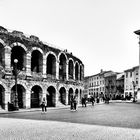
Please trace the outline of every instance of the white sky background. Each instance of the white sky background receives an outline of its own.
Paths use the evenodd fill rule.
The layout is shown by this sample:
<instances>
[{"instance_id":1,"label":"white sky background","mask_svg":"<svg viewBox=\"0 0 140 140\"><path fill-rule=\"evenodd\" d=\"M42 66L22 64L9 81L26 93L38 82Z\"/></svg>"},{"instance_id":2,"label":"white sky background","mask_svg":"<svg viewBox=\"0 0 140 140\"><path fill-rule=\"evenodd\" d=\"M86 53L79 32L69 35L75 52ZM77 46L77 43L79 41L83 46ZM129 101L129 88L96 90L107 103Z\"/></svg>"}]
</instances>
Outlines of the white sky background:
<instances>
[{"instance_id":1,"label":"white sky background","mask_svg":"<svg viewBox=\"0 0 140 140\"><path fill-rule=\"evenodd\" d=\"M140 0L0 0L0 26L10 29L24 32L25 34L34 35L38 36L41 40L55 45L61 48L66 49L81 60L85 66L85 76L96 74L100 72L100 69L107 70L112 70L116 72L123 72L123 71L139 64L139 55L138 38L133 32L140 29Z\"/></svg>"}]
</instances>

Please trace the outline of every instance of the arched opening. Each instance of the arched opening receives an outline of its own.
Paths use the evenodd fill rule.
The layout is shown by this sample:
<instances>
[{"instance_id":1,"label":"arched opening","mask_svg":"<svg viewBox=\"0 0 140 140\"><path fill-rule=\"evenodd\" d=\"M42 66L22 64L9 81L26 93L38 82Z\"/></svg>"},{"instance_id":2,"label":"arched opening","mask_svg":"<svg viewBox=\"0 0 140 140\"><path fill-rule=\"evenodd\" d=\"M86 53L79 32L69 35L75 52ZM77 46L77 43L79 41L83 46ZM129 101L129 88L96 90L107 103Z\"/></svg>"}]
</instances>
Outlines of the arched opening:
<instances>
[{"instance_id":1,"label":"arched opening","mask_svg":"<svg viewBox=\"0 0 140 140\"><path fill-rule=\"evenodd\" d=\"M3 59L4 61L4 47L0 42L0 66L4 66Z\"/></svg>"},{"instance_id":2,"label":"arched opening","mask_svg":"<svg viewBox=\"0 0 140 140\"><path fill-rule=\"evenodd\" d=\"M80 80L82 80L82 66L80 64Z\"/></svg>"},{"instance_id":3,"label":"arched opening","mask_svg":"<svg viewBox=\"0 0 140 140\"><path fill-rule=\"evenodd\" d=\"M75 94L78 98L78 89L75 90Z\"/></svg>"},{"instance_id":4,"label":"arched opening","mask_svg":"<svg viewBox=\"0 0 140 140\"><path fill-rule=\"evenodd\" d=\"M18 84L17 85L17 92L18 104L19 108L21 108L25 107L25 101L26 101L25 97L26 93L25 95L25 89L22 85ZM15 90L15 85L14 85L11 90L11 104L12 102L15 106L15 93L16 95Z\"/></svg>"},{"instance_id":5,"label":"arched opening","mask_svg":"<svg viewBox=\"0 0 140 140\"><path fill-rule=\"evenodd\" d=\"M32 87L31 92L31 108L36 108L40 107L41 100L42 92L42 88L40 86L36 85Z\"/></svg>"},{"instance_id":6,"label":"arched opening","mask_svg":"<svg viewBox=\"0 0 140 140\"><path fill-rule=\"evenodd\" d=\"M43 69L43 57L41 53L39 52L41 51L35 50L32 52L31 59L31 71L34 72L38 73L42 73Z\"/></svg>"},{"instance_id":7,"label":"arched opening","mask_svg":"<svg viewBox=\"0 0 140 140\"><path fill-rule=\"evenodd\" d=\"M11 55L11 66L14 66L14 60L17 59L18 60L17 67L18 70L22 70L26 68L26 53L24 49L20 46L15 46L12 48Z\"/></svg>"},{"instance_id":8,"label":"arched opening","mask_svg":"<svg viewBox=\"0 0 140 140\"><path fill-rule=\"evenodd\" d=\"M0 108L3 108L4 110L4 105L5 97L4 99L5 95L4 97L5 90L3 86L1 84L0 86Z\"/></svg>"},{"instance_id":9,"label":"arched opening","mask_svg":"<svg viewBox=\"0 0 140 140\"><path fill-rule=\"evenodd\" d=\"M68 105L70 105L70 99L73 94L73 89L71 87L69 90L68 101Z\"/></svg>"},{"instance_id":10,"label":"arched opening","mask_svg":"<svg viewBox=\"0 0 140 140\"><path fill-rule=\"evenodd\" d=\"M48 74L55 76L56 74L56 59L54 55L50 54L49 54L47 58L47 74L50 75Z\"/></svg>"},{"instance_id":11,"label":"arched opening","mask_svg":"<svg viewBox=\"0 0 140 140\"><path fill-rule=\"evenodd\" d=\"M48 87L47 92L48 90L47 99L47 106L50 107L55 107L56 96L55 98L56 95L56 91L54 87L53 86L49 86L51 87Z\"/></svg>"},{"instance_id":12,"label":"arched opening","mask_svg":"<svg viewBox=\"0 0 140 140\"><path fill-rule=\"evenodd\" d=\"M82 90L80 88L80 102L82 98Z\"/></svg>"},{"instance_id":13,"label":"arched opening","mask_svg":"<svg viewBox=\"0 0 140 140\"><path fill-rule=\"evenodd\" d=\"M60 102L65 105L66 103L66 89L63 87L61 87L59 91L60 94L59 99Z\"/></svg>"},{"instance_id":14,"label":"arched opening","mask_svg":"<svg viewBox=\"0 0 140 140\"><path fill-rule=\"evenodd\" d=\"M69 75L69 79L73 79L73 71L74 65L72 60L70 60L69 63L69 69L68 73Z\"/></svg>"},{"instance_id":15,"label":"arched opening","mask_svg":"<svg viewBox=\"0 0 140 140\"><path fill-rule=\"evenodd\" d=\"M75 68L75 80L78 80L78 63L76 63Z\"/></svg>"},{"instance_id":16,"label":"arched opening","mask_svg":"<svg viewBox=\"0 0 140 140\"><path fill-rule=\"evenodd\" d=\"M66 58L64 54L61 54L60 57L59 62L60 60L59 65L59 79L64 80L66 79Z\"/></svg>"}]
</instances>

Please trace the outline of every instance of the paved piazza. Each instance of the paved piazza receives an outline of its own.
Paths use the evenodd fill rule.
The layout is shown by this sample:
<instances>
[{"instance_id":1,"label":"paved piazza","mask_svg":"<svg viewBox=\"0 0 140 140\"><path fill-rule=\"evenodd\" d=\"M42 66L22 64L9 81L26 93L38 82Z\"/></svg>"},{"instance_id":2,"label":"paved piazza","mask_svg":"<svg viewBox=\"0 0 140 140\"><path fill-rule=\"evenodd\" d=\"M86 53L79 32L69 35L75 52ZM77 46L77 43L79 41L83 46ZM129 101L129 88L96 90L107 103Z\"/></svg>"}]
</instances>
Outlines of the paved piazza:
<instances>
[{"instance_id":1,"label":"paved piazza","mask_svg":"<svg viewBox=\"0 0 140 140\"><path fill-rule=\"evenodd\" d=\"M40 111L28 112L13 113L7 114L0 114L0 140L57 140L140 140L140 104L125 103L112 103L108 105L104 104L100 105L97 105L93 107L89 106L85 108L80 107L77 112L72 112L68 109L58 109L54 110L48 109L48 113L42 115Z\"/></svg>"}]
</instances>

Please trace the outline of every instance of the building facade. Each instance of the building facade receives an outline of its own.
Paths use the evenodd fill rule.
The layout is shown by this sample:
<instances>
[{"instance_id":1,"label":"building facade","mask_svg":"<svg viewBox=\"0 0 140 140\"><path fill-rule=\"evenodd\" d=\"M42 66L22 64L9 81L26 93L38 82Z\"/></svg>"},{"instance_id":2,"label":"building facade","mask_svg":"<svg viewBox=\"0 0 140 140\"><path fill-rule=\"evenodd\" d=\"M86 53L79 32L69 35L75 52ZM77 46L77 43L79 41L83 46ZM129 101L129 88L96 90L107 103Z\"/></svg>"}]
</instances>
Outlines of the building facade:
<instances>
[{"instance_id":1,"label":"building facade","mask_svg":"<svg viewBox=\"0 0 140 140\"><path fill-rule=\"evenodd\" d=\"M111 71L105 71L101 70L100 73L90 76L85 77L84 80L85 78L84 87L84 92L85 90L84 94L85 94L90 97L90 96L94 96L95 98L100 97L100 98L104 97L108 97L112 99L118 99L122 98L122 97L124 94L124 73L119 73Z\"/></svg>"},{"instance_id":2,"label":"building facade","mask_svg":"<svg viewBox=\"0 0 140 140\"><path fill-rule=\"evenodd\" d=\"M85 77L86 81L86 93L90 98L90 96L94 96L95 98L98 97L103 97L105 94L105 80L104 75L110 71L105 71L101 70L100 73L90 76Z\"/></svg>"},{"instance_id":3,"label":"building facade","mask_svg":"<svg viewBox=\"0 0 140 140\"><path fill-rule=\"evenodd\" d=\"M127 97L134 97L135 95L133 94L136 94L138 90L138 84L139 78L138 80L139 72L139 66L135 66L137 67L134 67L130 69L125 70L124 73L124 80L125 78L124 83L124 95L125 99Z\"/></svg>"},{"instance_id":4,"label":"building facade","mask_svg":"<svg viewBox=\"0 0 140 140\"><path fill-rule=\"evenodd\" d=\"M18 98L18 104L19 108L32 108L39 107L43 97L47 98L47 107L54 106L68 105L70 101L70 96L75 93L78 96L79 102L83 91L84 65L81 60L74 56L66 50L62 50L51 45L47 43L40 41L38 37L32 35L28 36L22 32L16 31L10 31L4 28L5 27L0 27L0 104L1 108L6 109L8 108L8 103L14 103L15 99L15 93L17 90ZM17 69L17 85L15 82L15 65ZM16 65L15 60L18 60Z\"/></svg>"},{"instance_id":5,"label":"building facade","mask_svg":"<svg viewBox=\"0 0 140 140\"><path fill-rule=\"evenodd\" d=\"M123 99L124 97L124 72L117 74L116 84L116 88L117 92L116 95L116 99Z\"/></svg>"},{"instance_id":6,"label":"building facade","mask_svg":"<svg viewBox=\"0 0 140 140\"><path fill-rule=\"evenodd\" d=\"M109 72L104 75L105 81L105 95L111 99L115 99L117 91L116 85L117 73L112 71Z\"/></svg>"}]
</instances>

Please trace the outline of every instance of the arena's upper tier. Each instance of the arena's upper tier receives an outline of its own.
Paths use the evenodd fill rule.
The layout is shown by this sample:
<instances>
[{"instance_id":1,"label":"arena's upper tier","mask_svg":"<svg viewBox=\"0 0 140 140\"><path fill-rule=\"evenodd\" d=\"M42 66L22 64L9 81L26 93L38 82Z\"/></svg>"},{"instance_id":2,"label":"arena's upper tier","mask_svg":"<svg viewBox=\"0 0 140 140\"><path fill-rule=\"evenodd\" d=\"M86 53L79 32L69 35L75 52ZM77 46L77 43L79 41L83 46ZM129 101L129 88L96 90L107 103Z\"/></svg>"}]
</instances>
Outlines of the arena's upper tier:
<instances>
[{"instance_id":1,"label":"arena's upper tier","mask_svg":"<svg viewBox=\"0 0 140 140\"><path fill-rule=\"evenodd\" d=\"M7 71L11 69L11 67L14 67L16 58L18 60L17 67L20 70L26 71L27 76L28 75L32 75L34 73L38 73L42 75L45 78L49 77L50 75L56 78L57 79L71 79L75 80L82 81L84 76L84 66L81 60L74 56L66 50L62 50L53 46L53 45L43 42L37 37L33 35L28 36L26 35L22 32L16 31L12 31L8 30L1 26L0 27L0 65Z\"/></svg>"}]
</instances>

